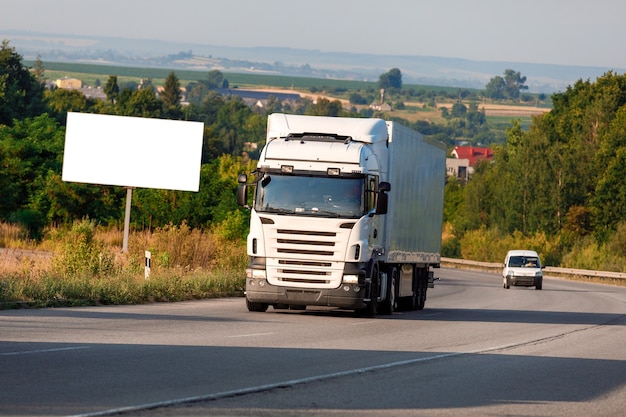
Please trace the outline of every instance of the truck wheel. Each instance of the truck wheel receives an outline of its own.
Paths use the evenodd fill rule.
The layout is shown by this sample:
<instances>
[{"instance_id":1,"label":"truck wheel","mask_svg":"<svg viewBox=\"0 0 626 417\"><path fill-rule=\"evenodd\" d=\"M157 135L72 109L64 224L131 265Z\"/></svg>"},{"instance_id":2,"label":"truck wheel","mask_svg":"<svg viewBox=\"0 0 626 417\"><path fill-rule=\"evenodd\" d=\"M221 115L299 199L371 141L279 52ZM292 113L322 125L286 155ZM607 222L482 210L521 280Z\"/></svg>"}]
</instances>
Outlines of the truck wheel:
<instances>
[{"instance_id":1,"label":"truck wheel","mask_svg":"<svg viewBox=\"0 0 626 417\"><path fill-rule=\"evenodd\" d=\"M269 304L265 303L251 302L247 299L246 298L246 303L248 311L253 312L264 312L268 310Z\"/></svg>"},{"instance_id":2,"label":"truck wheel","mask_svg":"<svg viewBox=\"0 0 626 417\"><path fill-rule=\"evenodd\" d=\"M423 310L426 303L426 291L428 288L428 268L416 268L414 274L417 276L414 276L415 289L413 292L412 302L411 304L412 310Z\"/></svg>"},{"instance_id":3,"label":"truck wheel","mask_svg":"<svg viewBox=\"0 0 626 417\"><path fill-rule=\"evenodd\" d=\"M390 269L389 274L389 278L387 284L387 297L385 301L381 304L380 309L380 314L387 314L391 315L398 310L398 299L397 295L398 281L398 269L394 267Z\"/></svg>"},{"instance_id":4,"label":"truck wheel","mask_svg":"<svg viewBox=\"0 0 626 417\"><path fill-rule=\"evenodd\" d=\"M372 273L370 291L370 300L365 308L357 311L357 314L361 316L371 317L375 317L377 313L378 307L378 299L380 292L380 278L378 265L377 264L372 267Z\"/></svg>"},{"instance_id":5,"label":"truck wheel","mask_svg":"<svg viewBox=\"0 0 626 417\"><path fill-rule=\"evenodd\" d=\"M418 283L415 296L416 300L416 304L415 309L418 310L423 310L425 306L427 289L428 287L428 276L426 270L426 274L422 274L418 279Z\"/></svg>"}]
</instances>

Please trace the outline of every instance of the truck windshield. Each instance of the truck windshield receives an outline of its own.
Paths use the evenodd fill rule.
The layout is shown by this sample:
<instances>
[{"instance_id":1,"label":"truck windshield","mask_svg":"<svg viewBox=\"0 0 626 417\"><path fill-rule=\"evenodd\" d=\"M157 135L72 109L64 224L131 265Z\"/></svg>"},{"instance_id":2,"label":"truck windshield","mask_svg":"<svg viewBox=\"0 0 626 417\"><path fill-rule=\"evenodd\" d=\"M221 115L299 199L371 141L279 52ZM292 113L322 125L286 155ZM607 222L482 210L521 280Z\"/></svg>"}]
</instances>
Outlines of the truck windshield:
<instances>
[{"instance_id":1,"label":"truck windshield","mask_svg":"<svg viewBox=\"0 0 626 417\"><path fill-rule=\"evenodd\" d=\"M359 178L353 178L309 177L276 175L264 175L262 180L258 182L255 199L255 208L257 212L266 212L301 215L310 215L334 217L359 218L364 214L364 203L363 192L364 180Z\"/></svg>"}]
</instances>

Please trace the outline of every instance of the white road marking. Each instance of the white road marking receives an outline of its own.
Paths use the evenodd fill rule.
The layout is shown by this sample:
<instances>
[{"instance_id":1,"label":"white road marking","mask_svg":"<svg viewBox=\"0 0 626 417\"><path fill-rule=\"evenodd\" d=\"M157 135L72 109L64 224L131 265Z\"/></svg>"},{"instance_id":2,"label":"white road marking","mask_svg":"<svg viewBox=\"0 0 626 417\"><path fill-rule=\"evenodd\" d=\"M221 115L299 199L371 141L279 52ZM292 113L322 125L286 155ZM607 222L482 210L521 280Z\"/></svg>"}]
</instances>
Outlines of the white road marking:
<instances>
[{"instance_id":1,"label":"white road marking","mask_svg":"<svg viewBox=\"0 0 626 417\"><path fill-rule=\"evenodd\" d=\"M269 332L265 333L260 333L248 334L234 335L228 336L226 337L235 338L252 337L259 336L272 335L277 333L274 332Z\"/></svg>"},{"instance_id":2,"label":"white road marking","mask_svg":"<svg viewBox=\"0 0 626 417\"><path fill-rule=\"evenodd\" d=\"M24 351L10 352L0 353L0 356L10 356L30 354L43 353L55 352L62 351L75 350L89 348L89 346L78 346L76 347L57 348L45 349L34 350L28 351Z\"/></svg>"}]
</instances>

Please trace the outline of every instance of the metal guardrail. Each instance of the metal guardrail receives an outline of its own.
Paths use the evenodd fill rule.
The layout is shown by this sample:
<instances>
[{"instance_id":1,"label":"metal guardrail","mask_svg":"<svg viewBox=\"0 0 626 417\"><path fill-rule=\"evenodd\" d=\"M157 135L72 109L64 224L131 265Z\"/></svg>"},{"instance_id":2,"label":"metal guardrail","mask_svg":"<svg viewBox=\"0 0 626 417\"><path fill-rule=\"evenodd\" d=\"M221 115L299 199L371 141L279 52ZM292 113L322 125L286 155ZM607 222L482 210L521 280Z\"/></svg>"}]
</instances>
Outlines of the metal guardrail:
<instances>
[{"instance_id":1,"label":"metal guardrail","mask_svg":"<svg viewBox=\"0 0 626 417\"><path fill-rule=\"evenodd\" d=\"M578 277L585 278L598 278L602 280L620 281L622 284L626 284L626 273L622 273L609 271L601 271L578 269L551 267L547 266L543 269L546 276L565 277L574 278ZM469 269L473 269L486 270L492 272L497 272L501 271L503 267L503 263L497 263L483 262L451 258L446 258L442 257L440 260L441 266L452 267L461 267Z\"/></svg>"}]
</instances>

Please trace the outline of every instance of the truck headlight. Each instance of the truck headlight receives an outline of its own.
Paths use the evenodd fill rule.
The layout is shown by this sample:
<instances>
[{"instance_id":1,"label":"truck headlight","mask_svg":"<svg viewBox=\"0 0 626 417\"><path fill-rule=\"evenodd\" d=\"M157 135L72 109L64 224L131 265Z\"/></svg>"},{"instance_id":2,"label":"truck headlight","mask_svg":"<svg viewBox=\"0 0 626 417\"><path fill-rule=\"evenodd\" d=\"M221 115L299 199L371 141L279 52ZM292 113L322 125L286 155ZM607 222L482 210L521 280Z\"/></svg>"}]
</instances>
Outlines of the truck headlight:
<instances>
[{"instance_id":1,"label":"truck headlight","mask_svg":"<svg viewBox=\"0 0 626 417\"><path fill-rule=\"evenodd\" d=\"M358 275L343 275L343 283L348 284L358 284Z\"/></svg>"},{"instance_id":2,"label":"truck headlight","mask_svg":"<svg viewBox=\"0 0 626 417\"><path fill-rule=\"evenodd\" d=\"M247 278L266 279L266 270L262 269L248 269L247 268L246 273Z\"/></svg>"}]
</instances>

